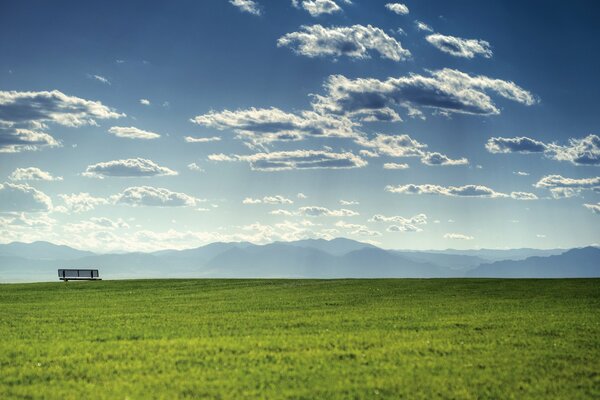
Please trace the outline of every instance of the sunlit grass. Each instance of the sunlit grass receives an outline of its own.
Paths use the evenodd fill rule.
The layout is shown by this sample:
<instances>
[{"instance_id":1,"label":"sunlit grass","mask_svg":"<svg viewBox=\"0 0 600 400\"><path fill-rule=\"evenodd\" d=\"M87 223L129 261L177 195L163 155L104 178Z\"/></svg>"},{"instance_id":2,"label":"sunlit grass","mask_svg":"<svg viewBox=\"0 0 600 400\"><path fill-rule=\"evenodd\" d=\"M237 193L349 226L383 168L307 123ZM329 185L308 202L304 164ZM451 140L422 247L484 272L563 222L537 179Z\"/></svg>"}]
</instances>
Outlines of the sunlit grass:
<instances>
[{"instance_id":1,"label":"sunlit grass","mask_svg":"<svg viewBox=\"0 0 600 400\"><path fill-rule=\"evenodd\" d=\"M180 280L114 281L0 285L0 398L62 399L231 398L516 398L598 398L600 394L600 280L433 280Z\"/></svg>"}]
</instances>

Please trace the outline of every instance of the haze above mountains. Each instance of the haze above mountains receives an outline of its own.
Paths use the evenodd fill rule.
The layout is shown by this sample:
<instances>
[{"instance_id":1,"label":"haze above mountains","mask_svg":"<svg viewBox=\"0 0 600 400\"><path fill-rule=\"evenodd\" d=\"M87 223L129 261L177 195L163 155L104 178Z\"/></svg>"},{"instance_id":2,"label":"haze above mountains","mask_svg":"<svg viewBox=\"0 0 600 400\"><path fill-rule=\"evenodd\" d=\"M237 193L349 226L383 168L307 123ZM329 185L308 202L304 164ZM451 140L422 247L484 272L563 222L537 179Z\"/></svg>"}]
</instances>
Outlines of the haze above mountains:
<instances>
[{"instance_id":1,"label":"haze above mountains","mask_svg":"<svg viewBox=\"0 0 600 400\"><path fill-rule=\"evenodd\" d=\"M490 277L512 278L519 277L546 278L571 277L600 277L600 249L596 247L544 250L537 249L416 251L396 250L385 250L372 245L342 238L330 240L314 239L258 245L245 242L231 243L214 243L193 249L181 250L166 250L150 253L98 254L46 242L22 243L17 242L0 245L0 282L57 281L57 268L98 268L103 279L154 278L389 278Z\"/></svg>"}]
</instances>

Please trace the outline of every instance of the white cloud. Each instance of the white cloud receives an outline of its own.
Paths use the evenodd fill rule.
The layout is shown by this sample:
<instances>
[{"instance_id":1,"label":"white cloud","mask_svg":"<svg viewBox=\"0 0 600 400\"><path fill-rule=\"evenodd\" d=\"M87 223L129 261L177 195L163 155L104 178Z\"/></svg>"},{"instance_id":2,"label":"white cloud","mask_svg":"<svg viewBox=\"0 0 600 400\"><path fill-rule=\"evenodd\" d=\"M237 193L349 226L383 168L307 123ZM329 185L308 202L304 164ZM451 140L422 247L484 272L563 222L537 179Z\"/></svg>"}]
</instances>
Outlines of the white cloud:
<instances>
[{"instance_id":1,"label":"white cloud","mask_svg":"<svg viewBox=\"0 0 600 400\"><path fill-rule=\"evenodd\" d=\"M221 140L221 137L217 136L209 137L197 137L187 136L183 139L189 143L203 143L219 141Z\"/></svg>"},{"instance_id":2,"label":"white cloud","mask_svg":"<svg viewBox=\"0 0 600 400\"><path fill-rule=\"evenodd\" d=\"M388 223L393 223L387 229L388 232L420 232L423 230L418 226L427 224L427 216L424 214L419 214L409 218L407 218L400 216L386 216L379 214L377 214L369 219L369 222Z\"/></svg>"},{"instance_id":3,"label":"white cloud","mask_svg":"<svg viewBox=\"0 0 600 400\"><path fill-rule=\"evenodd\" d=\"M305 199L308 197L305 194L300 192L300 193L297 194L297 198L300 199Z\"/></svg>"},{"instance_id":4,"label":"white cloud","mask_svg":"<svg viewBox=\"0 0 600 400\"><path fill-rule=\"evenodd\" d=\"M344 209L332 210L325 207L315 206L309 206L305 207L302 207L298 210L300 215L311 217L318 217L322 216L333 217L346 217L357 216L360 214L352 210Z\"/></svg>"},{"instance_id":5,"label":"white cloud","mask_svg":"<svg viewBox=\"0 0 600 400\"><path fill-rule=\"evenodd\" d=\"M331 14L342 11L341 7L333 0L292 0L292 4L297 8L301 7L305 10L310 13L311 16L316 17L323 14Z\"/></svg>"},{"instance_id":6,"label":"white cloud","mask_svg":"<svg viewBox=\"0 0 600 400\"><path fill-rule=\"evenodd\" d=\"M595 214L600 214L600 201L599 203L593 204L583 204L584 207L590 210Z\"/></svg>"},{"instance_id":7,"label":"white cloud","mask_svg":"<svg viewBox=\"0 0 600 400\"><path fill-rule=\"evenodd\" d=\"M64 202L69 210L73 212L78 213L93 210L97 205L102 205L109 204L109 201L107 199L99 197L94 197L87 193L81 192L83 193L63 194L58 195Z\"/></svg>"},{"instance_id":8,"label":"white cloud","mask_svg":"<svg viewBox=\"0 0 600 400\"><path fill-rule=\"evenodd\" d=\"M540 141L526 137L505 138L499 137L493 137L489 139L486 145L487 150L492 153L510 153L514 152L523 153L544 153L546 157L559 161L568 161L575 165L600 165L600 137L591 133L586 137L580 139L576 138L569 138L569 145L560 145L556 143L544 143Z\"/></svg>"},{"instance_id":9,"label":"white cloud","mask_svg":"<svg viewBox=\"0 0 600 400\"><path fill-rule=\"evenodd\" d=\"M351 235L363 236L368 237L377 237L382 236L380 232L369 229L366 225L348 223L344 221L339 221L335 223L336 227L349 231L350 236Z\"/></svg>"},{"instance_id":10,"label":"white cloud","mask_svg":"<svg viewBox=\"0 0 600 400\"><path fill-rule=\"evenodd\" d=\"M160 188L148 186L142 186L140 187L130 187L126 189L121 193L112 197L115 204L121 204L133 206L145 206L168 207L192 207L197 205L204 200L185 194L186 193L175 192L165 188Z\"/></svg>"},{"instance_id":11,"label":"white cloud","mask_svg":"<svg viewBox=\"0 0 600 400\"><path fill-rule=\"evenodd\" d=\"M35 216L28 216L25 212L8 214L7 216L0 216L0 228L6 228L10 226L12 228L30 228L38 230L48 230L56 223L56 219L50 218L46 213L41 213Z\"/></svg>"},{"instance_id":12,"label":"white cloud","mask_svg":"<svg viewBox=\"0 0 600 400\"><path fill-rule=\"evenodd\" d=\"M148 106L152 103L147 99L141 99L139 100L140 104Z\"/></svg>"},{"instance_id":13,"label":"white cloud","mask_svg":"<svg viewBox=\"0 0 600 400\"><path fill-rule=\"evenodd\" d=\"M0 153L14 153L22 151L33 151L40 150L44 148L59 147L61 143L48 134L43 132L26 129L16 128L17 129L7 128L3 128L1 123L0 126Z\"/></svg>"},{"instance_id":14,"label":"white cloud","mask_svg":"<svg viewBox=\"0 0 600 400\"><path fill-rule=\"evenodd\" d=\"M58 177L52 176L52 174L35 167L29 167L27 168L18 168L13 171L9 177L10 181L26 181L31 180L54 181L61 181L64 179L62 177Z\"/></svg>"},{"instance_id":15,"label":"white cloud","mask_svg":"<svg viewBox=\"0 0 600 400\"><path fill-rule=\"evenodd\" d=\"M99 178L108 177L139 177L162 176L177 175L177 172L165 167L160 166L151 160L139 158L118 160L98 163L88 166L82 176Z\"/></svg>"},{"instance_id":16,"label":"white cloud","mask_svg":"<svg viewBox=\"0 0 600 400\"><path fill-rule=\"evenodd\" d=\"M91 78L100 82L104 84L111 85L111 83L106 77L99 75L90 75Z\"/></svg>"},{"instance_id":17,"label":"white cloud","mask_svg":"<svg viewBox=\"0 0 600 400\"><path fill-rule=\"evenodd\" d=\"M470 164L466 158L455 159L451 159L447 156L437 152L431 152L423 155L421 159L421 163L431 166L448 166L465 165Z\"/></svg>"},{"instance_id":18,"label":"white cloud","mask_svg":"<svg viewBox=\"0 0 600 400\"><path fill-rule=\"evenodd\" d=\"M418 21L415 21L416 28L420 31L431 32L433 32L433 30L430 26L423 22L416 20Z\"/></svg>"},{"instance_id":19,"label":"white cloud","mask_svg":"<svg viewBox=\"0 0 600 400\"><path fill-rule=\"evenodd\" d=\"M341 200L339 201L340 205L345 206L359 205L360 203L357 201L353 201Z\"/></svg>"},{"instance_id":20,"label":"white cloud","mask_svg":"<svg viewBox=\"0 0 600 400\"><path fill-rule=\"evenodd\" d=\"M559 161L568 161L576 165L600 165L600 137L596 135L591 134L586 137L579 139L573 138L569 139L569 145L563 146L552 144L548 145L548 156Z\"/></svg>"},{"instance_id":21,"label":"white cloud","mask_svg":"<svg viewBox=\"0 0 600 400\"><path fill-rule=\"evenodd\" d=\"M542 188L549 189L553 198L557 199L574 197L579 196L582 190L600 190L600 177L586 178L575 179L571 178L566 178L560 175L548 175L540 179L534 186L538 188Z\"/></svg>"},{"instance_id":22,"label":"white cloud","mask_svg":"<svg viewBox=\"0 0 600 400\"><path fill-rule=\"evenodd\" d=\"M383 166L384 169L395 170L409 169L409 165L405 163L384 163Z\"/></svg>"},{"instance_id":23,"label":"white cloud","mask_svg":"<svg viewBox=\"0 0 600 400\"><path fill-rule=\"evenodd\" d=\"M253 170L262 171L277 171L297 169L339 169L358 168L366 166L368 163L359 156L349 152L343 153L335 153L327 151L311 150L297 150L293 151L285 151L266 153L257 153L250 155L234 155L230 156L222 154L213 154L208 156L209 160L214 161L243 161L248 162Z\"/></svg>"},{"instance_id":24,"label":"white cloud","mask_svg":"<svg viewBox=\"0 0 600 400\"><path fill-rule=\"evenodd\" d=\"M523 153L530 153L543 152L547 150L547 145L540 141L526 137L505 138L501 137L493 137L488 140L485 147L491 153L510 153L514 152Z\"/></svg>"},{"instance_id":25,"label":"white cloud","mask_svg":"<svg viewBox=\"0 0 600 400\"><path fill-rule=\"evenodd\" d=\"M120 118L126 115L116 112L99 102L87 100L72 96L68 96L58 90L35 92L0 91L0 152L18 152L26 150L39 150L46 147L58 147L61 143L44 131L49 123L53 123L70 127L78 127L86 125L97 125L96 119Z\"/></svg>"},{"instance_id":26,"label":"white cloud","mask_svg":"<svg viewBox=\"0 0 600 400\"><path fill-rule=\"evenodd\" d=\"M109 129L108 132L118 137L132 139L144 139L146 140L159 138L161 135L153 132L142 130L138 128L134 127L122 127L114 126Z\"/></svg>"},{"instance_id":27,"label":"white cloud","mask_svg":"<svg viewBox=\"0 0 600 400\"><path fill-rule=\"evenodd\" d=\"M401 3L387 3L385 6L387 9L399 15L406 15L410 12L407 6Z\"/></svg>"},{"instance_id":28,"label":"white cloud","mask_svg":"<svg viewBox=\"0 0 600 400\"><path fill-rule=\"evenodd\" d=\"M526 172L520 171L514 171L513 174L520 176L529 176L530 174Z\"/></svg>"},{"instance_id":29,"label":"white cloud","mask_svg":"<svg viewBox=\"0 0 600 400\"><path fill-rule=\"evenodd\" d=\"M204 168L203 170L199 165L194 162L187 165L187 166L189 170L199 172L204 172Z\"/></svg>"},{"instance_id":30,"label":"white cloud","mask_svg":"<svg viewBox=\"0 0 600 400\"><path fill-rule=\"evenodd\" d=\"M249 197L244 199L242 203L245 204L262 204L260 203L269 204L293 204L293 200L292 200L280 195L275 195L273 196L266 196L261 199L254 199Z\"/></svg>"},{"instance_id":31,"label":"white cloud","mask_svg":"<svg viewBox=\"0 0 600 400\"><path fill-rule=\"evenodd\" d=\"M491 58L493 53L490 48L490 44L486 41L475 39L467 39L435 33L427 36L426 40L441 51L457 57L469 58L473 58L477 55L481 55L485 58Z\"/></svg>"},{"instance_id":32,"label":"white cloud","mask_svg":"<svg viewBox=\"0 0 600 400\"><path fill-rule=\"evenodd\" d=\"M457 187L453 186L446 187L437 185L427 184L418 185L412 184L395 186L390 185L386 186L385 190L392 193L422 195L422 194L447 196L456 197L480 197L497 198L510 197L506 194L497 192L485 186L479 185L466 185Z\"/></svg>"},{"instance_id":33,"label":"white cloud","mask_svg":"<svg viewBox=\"0 0 600 400\"><path fill-rule=\"evenodd\" d=\"M277 209L269 212L269 214L274 215L292 216L296 215L296 213L291 211L281 209Z\"/></svg>"},{"instance_id":34,"label":"white cloud","mask_svg":"<svg viewBox=\"0 0 600 400\"><path fill-rule=\"evenodd\" d=\"M391 135L377 134L374 138L370 139L363 138L359 138L355 141L359 145L373 149L376 153L394 157L409 157L416 156L420 157L424 155L424 150L428 145L421 143L405 134L399 135Z\"/></svg>"},{"instance_id":35,"label":"white cloud","mask_svg":"<svg viewBox=\"0 0 600 400\"><path fill-rule=\"evenodd\" d=\"M538 198L535 194L527 192L511 192L510 197L517 200L537 200Z\"/></svg>"},{"instance_id":36,"label":"white cloud","mask_svg":"<svg viewBox=\"0 0 600 400\"><path fill-rule=\"evenodd\" d=\"M52 210L52 202L49 196L42 192L26 184L14 184L5 182L4 184L0 184L0 212L47 212Z\"/></svg>"},{"instance_id":37,"label":"white cloud","mask_svg":"<svg viewBox=\"0 0 600 400\"><path fill-rule=\"evenodd\" d=\"M459 233L448 233L444 234L444 236L445 239L461 240L472 240L475 238L472 236L470 236Z\"/></svg>"},{"instance_id":38,"label":"white cloud","mask_svg":"<svg viewBox=\"0 0 600 400\"><path fill-rule=\"evenodd\" d=\"M381 57L397 61L405 60L411 56L410 52L402 47L401 43L378 28L371 26L356 25L345 27L333 27L327 28L319 25L302 26L301 31L289 33L281 37L277 42L278 47L289 47L298 54L310 57L327 56L335 57L346 56L351 58L364 59L370 58L370 51L377 51Z\"/></svg>"},{"instance_id":39,"label":"white cloud","mask_svg":"<svg viewBox=\"0 0 600 400\"><path fill-rule=\"evenodd\" d=\"M457 113L483 115L500 115L500 109L494 104L488 92L491 92L501 97L526 105L533 105L538 101L532 94L512 82L487 77L482 75L472 76L457 70L444 69L430 72L431 77L416 74L383 80L372 78L349 79L341 75L330 76L324 85L327 94L314 96L313 107L317 112L351 116L360 113L368 113L392 107L405 108L409 115L422 117L422 108L430 109L442 114Z\"/></svg>"},{"instance_id":40,"label":"white cloud","mask_svg":"<svg viewBox=\"0 0 600 400\"><path fill-rule=\"evenodd\" d=\"M353 132L354 123L347 118L321 114L310 111L304 111L299 114L285 112L277 108L259 109L253 107L248 109L235 111L225 110L218 112L212 111L206 114L194 117L191 121L200 125L221 130L230 129L236 132L238 138L243 140L253 147L263 147L267 144L277 141L292 141L303 140L306 136L325 137L355 137L357 133Z\"/></svg>"},{"instance_id":41,"label":"white cloud","mask_svg":"<svg viewBox=\"0 0 600 400\"><path fill-rule=\"evenodd\" d=\"M538 188L558 188L562 187L566 188L583 189L589 189L593 188L600 187L600 177L584 178L577 179L571 178L566 178L560 175L548 175L540 179L534 186Z\"/></svg>"},{"instance_id":42,"label":"white cloud","mask_svg":"<svg viewBox=\"0 0 600 400\"><path fill-rule=\"evenodd\" d=\"M252 0L229 0L230 4L231 4L238 8L242 11L248 13L258 16L262 14L262 12L257 2Z\"/></svg>"}]
</instances>

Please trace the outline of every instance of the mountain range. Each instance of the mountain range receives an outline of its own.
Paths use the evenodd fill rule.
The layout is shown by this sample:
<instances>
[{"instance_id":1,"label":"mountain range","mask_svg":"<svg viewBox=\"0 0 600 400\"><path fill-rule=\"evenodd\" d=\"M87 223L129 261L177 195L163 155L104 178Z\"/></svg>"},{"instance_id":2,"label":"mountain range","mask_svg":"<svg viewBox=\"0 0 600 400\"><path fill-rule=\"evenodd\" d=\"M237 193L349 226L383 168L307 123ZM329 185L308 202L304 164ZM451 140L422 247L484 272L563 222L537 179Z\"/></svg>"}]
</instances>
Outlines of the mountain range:
<instances>
[{"instance_id":1,"label":"mountain range","mask_svg":"<svg viewBox=\"0 0 600 400\"><path fill-rule=\"evenodd\" d=\"M46 242L0 244L0 282L39 281L57 281L57 268L98 268L103 279L151 278L391 278L480 277L522 278L600 277L600 249L596 247L542 250L536 249L501 249L426 251L386 250L373 245L343 238L331 240L312 239L289 242L276 242L264 245L256 245L248 242L214 243L197 248L182 250L165 250L149 253L98 254Z\"/></svg>"}]
</instances>

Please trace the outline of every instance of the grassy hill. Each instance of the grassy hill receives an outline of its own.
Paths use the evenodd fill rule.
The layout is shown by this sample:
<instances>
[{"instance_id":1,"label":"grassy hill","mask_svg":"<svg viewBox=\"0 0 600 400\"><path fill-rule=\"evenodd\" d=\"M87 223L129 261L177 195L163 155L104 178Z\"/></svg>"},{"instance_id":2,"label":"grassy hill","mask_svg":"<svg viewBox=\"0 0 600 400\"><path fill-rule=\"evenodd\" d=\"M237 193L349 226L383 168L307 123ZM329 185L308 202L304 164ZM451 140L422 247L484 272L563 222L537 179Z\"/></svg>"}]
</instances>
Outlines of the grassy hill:
<instances>
[{"instance_id":1,"label":"grassy hill","mask_svg":"<svg viewBox=\"0 0 600 400\"><path fill-rule=\"evenodd\" d=\"M600 387L600 280L506 280L476 279L386 280L165 280L80 282L0 285L0 399L35 399L262 398L541 398L599 398Z\"/></svg>"}]
</instances>

